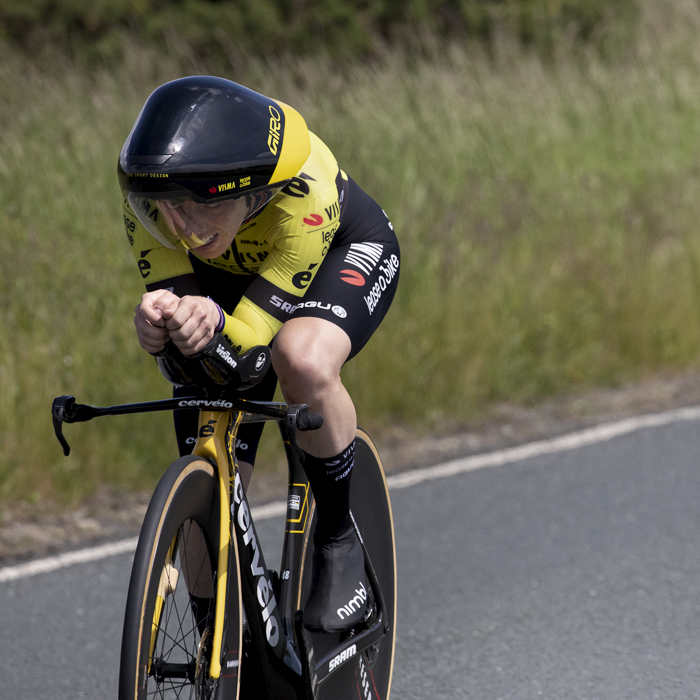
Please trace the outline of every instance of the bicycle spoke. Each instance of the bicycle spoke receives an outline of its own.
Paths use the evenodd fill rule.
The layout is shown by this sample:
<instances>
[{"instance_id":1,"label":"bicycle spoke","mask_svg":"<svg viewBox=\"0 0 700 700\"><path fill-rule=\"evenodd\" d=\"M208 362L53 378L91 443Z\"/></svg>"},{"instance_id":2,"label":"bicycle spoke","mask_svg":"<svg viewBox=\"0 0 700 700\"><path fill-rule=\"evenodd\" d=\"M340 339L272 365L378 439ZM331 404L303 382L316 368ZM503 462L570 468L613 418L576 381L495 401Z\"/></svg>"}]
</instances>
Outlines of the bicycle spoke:
<instances>
[{"instance_id":1,"label":"bicycle spoke","mask_svg":"<svg viewBox=\"0 0 700 700\"><path fill-rule=\"evenodd\" d=\"M212 578L211 565L208 556L200 557L195 562L188 554L187 544L190 537L195 538L202 537L198 524L190 521L180 528L175 548L175 555L165 574L165 588L167 592L156 633L157 641L151 664L150 682L156 687L148 692L148 697L161 698L194 698L196 691L194 682L201 637L189 592L185 582L196 591L202 581L207 582ZM213 607L211 603L201 619L207 621L213 617Z\"/></svg>"}]
</instances>

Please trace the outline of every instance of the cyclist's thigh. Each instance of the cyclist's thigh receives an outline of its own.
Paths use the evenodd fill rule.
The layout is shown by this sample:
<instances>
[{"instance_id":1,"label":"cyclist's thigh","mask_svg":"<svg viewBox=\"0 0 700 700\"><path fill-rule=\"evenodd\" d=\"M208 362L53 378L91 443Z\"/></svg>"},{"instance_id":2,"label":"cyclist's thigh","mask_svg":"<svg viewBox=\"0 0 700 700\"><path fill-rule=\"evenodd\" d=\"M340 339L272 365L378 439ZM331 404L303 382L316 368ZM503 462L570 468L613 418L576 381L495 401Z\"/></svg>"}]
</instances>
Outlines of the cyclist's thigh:
<instances>
[{"instance_id":1,"label":"cyclist's thigh","mask_svg":"<svg viewBox=\"0 0 700 700\"><path fill-rule=\"evenodd\" d=\"M312 317L321 318L333 323L346 332L352 342L352 349L348 359L354 357L366 344L385 316L394 298L399 275L400 255L398 243L386 220L387 234L381 242L373 241L342 244L330 249L317 274L291 318Z\"/></svg>"}]
</instances>

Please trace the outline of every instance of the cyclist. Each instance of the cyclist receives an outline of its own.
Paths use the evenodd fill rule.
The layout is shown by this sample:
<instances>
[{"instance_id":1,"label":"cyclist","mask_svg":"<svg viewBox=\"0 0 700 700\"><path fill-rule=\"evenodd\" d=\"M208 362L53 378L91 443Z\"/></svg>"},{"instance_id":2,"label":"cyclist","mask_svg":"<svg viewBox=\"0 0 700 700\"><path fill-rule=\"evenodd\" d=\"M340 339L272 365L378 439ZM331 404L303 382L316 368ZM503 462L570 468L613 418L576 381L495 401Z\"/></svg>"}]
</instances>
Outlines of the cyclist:
<instances>
[{"instance_id":1,"label":"cyclist","mask_svg":"<svg viewBox=\"0 0 700 700\"><path fill-rule=\"evenodd\" d=\"M321 429L298 436L305 455L304 467L317 502L318 520L314 544L312 588L302 619L310 630L333 631L348 629L365 616L367 587L362 551L349 518L349 488L354 459L355 407L339 376L342 366L362 349L386 314L396 290L401 259L393 227L381 208L340 168L331 152L293 108L220 77L196 76L170 81L156 89L145 103L121 151L118 166L127 235L147 290L135 310L135 327L142 348L157 354L170 339L185 356L197 353L220 331L238 354L271 341L273 371L243 397L272 400L278 378L285 402L307 404L326 419ZM262 426L242 425L237 453L245 483L249 481ZM197 426L196 413L178 410L174 424L181 454L190 453Z\"/></svg>"}]
</instances>

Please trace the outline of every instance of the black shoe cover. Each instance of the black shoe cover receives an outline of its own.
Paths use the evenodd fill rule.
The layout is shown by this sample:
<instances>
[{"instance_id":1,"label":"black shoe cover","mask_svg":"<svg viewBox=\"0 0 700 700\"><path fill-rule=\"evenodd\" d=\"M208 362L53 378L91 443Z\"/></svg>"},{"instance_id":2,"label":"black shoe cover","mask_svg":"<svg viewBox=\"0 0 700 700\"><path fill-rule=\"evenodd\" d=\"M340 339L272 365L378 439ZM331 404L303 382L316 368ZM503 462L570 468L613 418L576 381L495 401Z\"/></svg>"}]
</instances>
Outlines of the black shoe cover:
<instances>
[{"instance_id":1,"label":"black shoe cover","mask_svg":"<svg viewBox=\"0 0 700 700\"><path fill-rule=\"evenodd\" d=\"M303 623L306 628L313 631L334 632L344 631L350 629L364 618L367 610L367 585L364 567L364 555L361 545L352 526L344 533L336 537L319 542L315 540L315 548L313 556L312 588L306 606L303 611Z\"/></svg>"}]
</instances>

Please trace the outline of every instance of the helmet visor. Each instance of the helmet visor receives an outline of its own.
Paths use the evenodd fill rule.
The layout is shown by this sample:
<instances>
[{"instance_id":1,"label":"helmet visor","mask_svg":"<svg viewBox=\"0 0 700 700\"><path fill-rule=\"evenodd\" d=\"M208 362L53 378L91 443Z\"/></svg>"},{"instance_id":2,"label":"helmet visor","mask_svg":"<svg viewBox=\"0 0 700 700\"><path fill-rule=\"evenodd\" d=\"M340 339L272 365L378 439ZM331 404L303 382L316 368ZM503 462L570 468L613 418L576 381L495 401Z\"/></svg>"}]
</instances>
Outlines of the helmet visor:
<instances>
[{"instance_id":1,"label":"helmet visor","mask_svg":"<svg viewBox=\"0 0 700 700\"><path fill-rule=\"evenodd\" d=\"M227 232L233 226L237 228L248 221L264 207L282 188L286 182L271 186L233 198L222 199L211 202L199 203L186 196L154 199L135 192L127 192L127 198L132 209L139 220L153 237L168 248L190 250L196 252L197 248L207 245L217 233Z\"/></svg>"}]
</instances>

